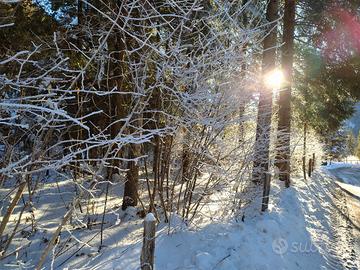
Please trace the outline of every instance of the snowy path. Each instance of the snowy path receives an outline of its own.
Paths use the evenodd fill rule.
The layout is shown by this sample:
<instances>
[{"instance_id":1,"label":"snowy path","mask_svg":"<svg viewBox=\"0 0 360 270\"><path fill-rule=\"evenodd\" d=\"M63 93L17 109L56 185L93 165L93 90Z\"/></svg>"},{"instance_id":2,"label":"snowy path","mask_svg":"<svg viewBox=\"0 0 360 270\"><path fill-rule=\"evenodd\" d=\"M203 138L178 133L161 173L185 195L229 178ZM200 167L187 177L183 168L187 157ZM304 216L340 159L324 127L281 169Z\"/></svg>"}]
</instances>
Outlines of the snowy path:
<instances>
[{"instance_id":1,"label":"snowy path","mask_svg":"<svg viewBox=\"0 0 360 270\"><path fill-rule=\"evenodd\" d=\"M306 228L310 233L313 244L321 255L324 262L319 261L319 265L314 265L312 269L331 269L335 270L348 269L355 270L360 269L359 253L355 250L356 244L354 240L354 233L352 224L349 218L349 207L347 202L346 193L337 185L335 180L327 170L320 169L313 177L303 184L301 182L296 183L299 200L301 202L305 219Z\"/></svg>"}]
</instances>

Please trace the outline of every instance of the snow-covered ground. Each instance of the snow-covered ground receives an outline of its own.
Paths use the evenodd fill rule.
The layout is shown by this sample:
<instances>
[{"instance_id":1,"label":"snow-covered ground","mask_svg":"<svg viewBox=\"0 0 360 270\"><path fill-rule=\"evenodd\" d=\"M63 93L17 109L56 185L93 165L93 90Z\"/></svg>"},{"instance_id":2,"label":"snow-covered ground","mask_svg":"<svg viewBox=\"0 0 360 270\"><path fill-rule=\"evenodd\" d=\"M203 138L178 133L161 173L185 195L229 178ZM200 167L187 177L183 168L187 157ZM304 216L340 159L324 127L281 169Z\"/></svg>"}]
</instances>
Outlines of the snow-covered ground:
<instances>
[{"instance_id":1,"label":"snow-covered ground","mask_svg":"<svg viewBox=\"0 0 360 270\"><path fill-rule=\"evenodd\" d=\"M336 176L337 183L340 187L350 193L359 198L360 198L360 163L354 164L356 163L336 162L329 166L326 166L326 168L335 178Z\"/></svg>"},{"instance_id":2,"label":"snow-covered ground","mask_svg":"<svg viewBox=\"0 0 360 270\"><path fill-rule=\"evenodd\" d=\"M329 166L323 167L329 174L333 176L334 181L345 193L343 197L346 201L347 209L345 218L347 219L348 227L352 232L353 248L358 257L360 253L360 164L358 160L354 162L340 162L334 163ZM354 157L349 159L354 160Z\"/></svg>"},{"instance_id":3,"label":"snow-covered ground","mask_svg":"<svg viewBox=\"0 0 360 270\"><path fill-rule=\"evenodd\" d=\"M359 254L355 253L352 231L346 218L347 207L342 194L326 170L320 169L306 182L299 178L295 180L291 188L285 189L275 180L272 186L269 212L252 217L245 217L244 221L221 217L225 210L222 203L217 204L218 209L210 213L204 213L203 218L188 226L175 215L172 216L171 224L158 224L156 243L155 262L157 270L193 269L205 270L216 269L232 270L241 269L257 270L288 269L360 269ZM119 209L119 197L111 191L109 201L112 214L107 217L108 222L104 234L103 248L98 252L100 241L100 226L94 226L90 229L81 229L77 226L70 226L62 233L60 242L49 256L44 269L122 269L126 270L139 269L139 262L142 239L142 220L136 215L137 209L131 208L124 212ZM10 257L0 263L0 269L34 268L43 249L66 209L56 209L51 206L54 201L67 200L66 193L72 187L68 181L49 187L51 200L46 199L44 193L37 203L49 206L38 223L39 229L34 235L27 236L21 241L30 243L29 247L15 256ZM223 196L221 193L213 195L213 199Z\"/></svg>"}]
</instances>

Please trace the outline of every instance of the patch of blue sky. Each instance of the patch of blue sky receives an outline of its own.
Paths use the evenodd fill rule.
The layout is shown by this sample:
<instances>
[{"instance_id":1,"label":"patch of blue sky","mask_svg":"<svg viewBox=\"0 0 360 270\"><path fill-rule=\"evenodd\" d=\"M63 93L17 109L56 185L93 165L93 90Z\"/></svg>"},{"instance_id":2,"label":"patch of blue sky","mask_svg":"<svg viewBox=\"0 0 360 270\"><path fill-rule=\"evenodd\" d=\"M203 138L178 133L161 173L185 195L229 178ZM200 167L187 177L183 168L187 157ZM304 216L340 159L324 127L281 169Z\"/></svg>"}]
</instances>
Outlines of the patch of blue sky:
<instances>
[{"instance_id":1,"label":"patch of blue sky","mask_svg":"<svg viewBox=\"0 0 360 270\"><path fill-rule=\"evenodd\" d=\"M65 6L61 7L58 9L54 10L52 4L50 0L32 0L32 2L36 5L40 7L49 15L53 17L56 21L60 22L64 22L69 25L75 25L79 22L78 21L76 16L70 16L70 8L69 6Z\"/></svg>"}]
</instances>

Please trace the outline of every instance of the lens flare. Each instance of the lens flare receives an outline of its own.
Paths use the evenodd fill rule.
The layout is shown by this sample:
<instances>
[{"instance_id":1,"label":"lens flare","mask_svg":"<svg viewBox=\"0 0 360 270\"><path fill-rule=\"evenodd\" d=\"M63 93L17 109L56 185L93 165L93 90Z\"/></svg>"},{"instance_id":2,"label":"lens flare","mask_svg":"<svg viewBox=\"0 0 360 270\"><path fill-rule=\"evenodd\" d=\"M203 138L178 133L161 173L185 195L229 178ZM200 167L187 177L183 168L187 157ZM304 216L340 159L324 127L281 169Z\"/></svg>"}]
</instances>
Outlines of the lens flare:
<instances>
[{"instance_id":1,"label":"lens flare","mask_svg":"<svg viewBox=\"0 0 360 270\"><path fill-rule=\"evenodd\" d=\"M266 86L273 89L280 89L285 80L284 75L282 71L278 69L275 69L265 74L264 78L264 82Z\"/></svg>"},{"instance_id":2,"label":"lens flare","mask_svg":"<svg viewBox=\"0 0 360 270\"><path fill-rule=\"evenodd\" d=\"M321 48L323 57L325 58L324 60L336 63L340 63L346 61L356 55L360 55L360 22L357 16L350 13L340 8L333 8L328 11L328 16L333 19L335 23L330 30L324 32L318 41L318 43Z\"/></svg>"}]
</instances>

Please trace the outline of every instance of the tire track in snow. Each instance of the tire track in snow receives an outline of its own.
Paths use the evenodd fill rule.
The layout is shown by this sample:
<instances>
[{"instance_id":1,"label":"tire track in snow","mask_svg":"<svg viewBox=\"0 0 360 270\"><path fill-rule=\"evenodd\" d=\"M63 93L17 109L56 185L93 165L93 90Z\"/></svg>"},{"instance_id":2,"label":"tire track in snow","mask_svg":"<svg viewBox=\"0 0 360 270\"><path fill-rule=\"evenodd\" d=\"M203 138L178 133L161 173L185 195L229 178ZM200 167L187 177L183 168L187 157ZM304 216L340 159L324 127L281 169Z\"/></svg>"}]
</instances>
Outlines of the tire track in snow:
<instances>
[{"instance_id":1,"label":"tire track in snow","mask_svg":"<svg viewBox=\"0 0 360 270\"><path fill-rule=\"evenodd\" d=\"M342 269L357 270L358 268L356 264L356 255L354 247L355 243L353 235L353 227L350 220L349 215L349 211L347 202L346 195L340 188L336 187L331 195L334 199L333 201L335 205L336 210L332 212L332 216L331 233L333 236L332 238L335 245L331 246L336 249L334 251L340 260L341 264L341 268L337 269Z\"/></svg>"},{"instance_id":2,"label":"tire track in snow","mask_svg":"<svg viewBox=\"0 0 360 270\"><path fill-rule=\"evenodd\" d=\"M349 218L349 211L346 199L346 195L335 183L331 181L323 189L325 196L318 196L321 207L329 213L329 221L328 228L320 227L317 230L318 238L318 244L319 250L325 258L327 264L325 269L338 270L357 270L359 269L356 263L356 259L355 242L353 238L353 228L351 220ZM310 185L311 192L319 193L315 186ZM321 173L318 177L324 177Z\"/></svg>"}]
</instances>

